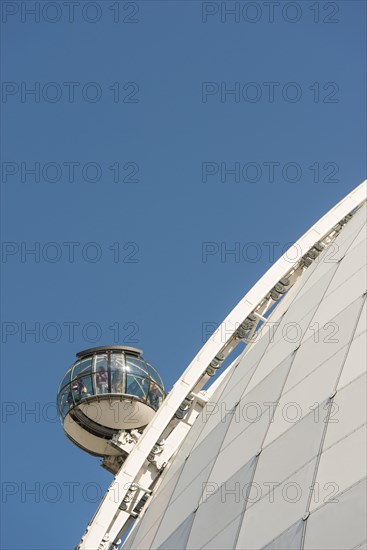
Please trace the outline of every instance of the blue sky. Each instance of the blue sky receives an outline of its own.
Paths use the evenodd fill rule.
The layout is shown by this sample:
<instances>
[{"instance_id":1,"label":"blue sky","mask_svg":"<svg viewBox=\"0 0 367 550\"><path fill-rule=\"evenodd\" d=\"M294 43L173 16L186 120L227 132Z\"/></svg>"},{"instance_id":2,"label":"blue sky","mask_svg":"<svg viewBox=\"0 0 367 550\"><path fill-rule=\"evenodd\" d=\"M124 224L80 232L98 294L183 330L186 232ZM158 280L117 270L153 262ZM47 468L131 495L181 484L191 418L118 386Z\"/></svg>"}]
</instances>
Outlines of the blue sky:
<instances>
[{"instance_id":1,"label":"blue sky","mask_svg":"<svg viewBox=\"0 0 367 550\"><path fill-rule=\"evenodd\" d=\"M365 6L361 1L275 3L273 17L266 2L107 2L78 2L72 17L70 4L59 2L2 2L2 268L3 274L2 307L2 547L7 550L64 550L76 545L112 477L94 459L68 442L56 417L53 404L60 379L80 349L117 342L142 348L147 359L160 370L168 390L201 347L208 324L219 323L271 264L270 249L278 256L329 209L365 178Z\"/></svg>"}]
</instances>

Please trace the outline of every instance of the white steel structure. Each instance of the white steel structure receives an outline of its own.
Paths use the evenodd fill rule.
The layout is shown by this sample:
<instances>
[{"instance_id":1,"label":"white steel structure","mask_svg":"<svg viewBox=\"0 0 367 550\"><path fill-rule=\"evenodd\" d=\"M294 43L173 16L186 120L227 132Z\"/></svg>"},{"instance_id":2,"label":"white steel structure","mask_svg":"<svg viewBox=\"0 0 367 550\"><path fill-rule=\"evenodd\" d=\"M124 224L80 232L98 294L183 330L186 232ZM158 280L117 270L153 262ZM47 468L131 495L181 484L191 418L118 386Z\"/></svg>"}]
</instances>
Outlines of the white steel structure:
<instances>
[{"instance_id":1,"label":"white steel structure","mask_svg":"<svg viewBox=\"0 0 367 550\"><path fill-rule=\"evenodd\" d=\"M112 456L108 468L117 474L77 548L81 550L110 550L119 546L121 537L135 524L123 546L127 549L215 549L366 548L365 497L366 458L365 378L366 298L366 185L365 181L325 215L279 259L237 305L203 347L179 379L147 426L127 450L123 434L114 441L127 455L122 465L116 466ZM207 390L203 388L239 342L246 342L246 348Z\"/></svg>"}]
</instances>

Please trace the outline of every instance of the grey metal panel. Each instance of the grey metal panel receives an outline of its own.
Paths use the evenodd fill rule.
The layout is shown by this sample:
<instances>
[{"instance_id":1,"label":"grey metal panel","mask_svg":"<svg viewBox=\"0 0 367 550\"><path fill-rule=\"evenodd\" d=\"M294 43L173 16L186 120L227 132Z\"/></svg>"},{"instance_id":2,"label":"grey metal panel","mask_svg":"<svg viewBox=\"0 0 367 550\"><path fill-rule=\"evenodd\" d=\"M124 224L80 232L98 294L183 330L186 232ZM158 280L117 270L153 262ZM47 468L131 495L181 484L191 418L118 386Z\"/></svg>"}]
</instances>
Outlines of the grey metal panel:
<instances>
[{"instance_id":1,"label":"grey metal panel","mask_svg":"<svg viewBox=\"0 0 367 550\"><path fill-rule=\"evenodd\" d=\"M359 227L348 240L347 238L342 244L339 239L342 234L329 244L319 256L307 270L300 281L302 282L302 289L299 294L300 296L309 291L310 287L327 274L333 266L337 266L340 260L348 251L350 247L361 232Z\"/></svg>"},{"instance_id":2,"label":"grey metal panel","mask_svg":"<svg viewBox=\"0 0 367 550\"><path fill-rule=\"evenodd\" d=\"M366 263L367 250L366 245L366 241L363 241L346 255L340 262L336 272L325 295L326 297L333 292L342 284L349 280L356 272L365 267Z\"/></svg>"},{"instance_id":3,"label":"grey metal panel","mask_svg":"<svg viewBox=\"0 0 367 550\"><path fill-rule=\"evenodd\" d=\"M162 521L153 542L152 547L159 547L172 533L181 523L183 518L194 512L201 498L203 487L206 483L214 461L212 459L204 468L199 471L199 466L192 468L190 474L186 471L186 477L191 479L188 485L181 483L178 490L176 489L167 509L163 516L160 510L162 517Z\"/></svg>"},{"instance_id":4,"label":"grey metal panel","mask_svg":"<svg viewBox=\"0 0 367 550\"><path fill-rule=\"evenodd\" d=\"M213 404L216 404L225 388L226 382L218 387L210 401L197 418L194 424L183 441L168 467L166 469L163 475L163 478L160 489L160 491L176 472L185 462L188 456L196 445L202 441L218 423L219 417L217 409L213 410L208 408ZM208 421L213 417L214 421L208 430ZM227 376L229 380L231 375Z\"/></svg>"},{"instance_id":5,"label":"grey metal panel","mask_svg":"<svg viewBox=\"0 0 367 550\"><path fill-rule=\"evenodd\" d=\"M312 498L310 510L316 508L320 501L326 502L335 500L335 494L344 491L366 475L367 461L367 448L366 425L364 425L337 443L325 450L321 456L316 478L316 486L314 494L317 492L317 498Z\"/></svg>"},{"instance_id":6,"label":"grey metal panel","mask_svg":"<svg viewBox=\"0 0 367 550\"><path fill-rule=\"evenodd\" d=\"M358 335L363 332L367 331L367 301L366 299L362 310L361 315L356 328L356 335Z\"/></svg>"},{"instance_id":7,"label":"grey metal panel","mask_svg":"<svg viewBox=\"0 0 367 550\"><path fill-rule=\"evenodd\" d=\"M240 433L230 443L223 445L207 481L219 484L225 481L241 468L243 464L252 458L258 451L261 447L264 438L269 426L270 418L270 408L260 417L259 421L250 425L247 429Z\"/></svg>"},{"instance_id":8,"label":"grey metal panel","mask_svg":"<svg viewBox=\"0 0 367 550\"><path fill-rule=\"evenodd\" d=\"M316 280L310 279L309 283L303 287L290 306L287 314L288 320L300 322L299 321L305 313L317 306L326 292L338 269L338 263L331 263L324 274Z\"/></svg>"},{"instance_id":9,"label":"grey metal panel","mask_svg":"<svg viewBox=\"0 0 367 550\"><path fill-rule=\"evenodd\" d=\"M362 299L363 295L366 291L366 275L364 270L360 269L332 293L327 296L321 303L317 311L313 320L313 323L317 323L321 328L329 321L338 315L342 311L355 301ZM310 331L304 336L307 338L312 335L312 331Z\"/></svg>"},{"instance_id":10,"label":"grey metal panel","mask_svg":"<svg viewBox=\"0 0 367 550\"><path fill-rule=\"evenodd\" d=\"M334 241L332 241L329 245L320 255L316 260L307 270L305 274L302 278L303 286L300 295L309 290L310 286L327 273L333 265L337 265L340 259L351 250L355 242L363 236L365 239L365 227L363 227L365 221L360 219L351 232L345 235L345 232L352 229L349 223L347 225Z\"/></svg>"},{"instance_id":11,"label":"grey metal panel","mask_svg":"<svg viewBox=\"0 0 367 550\"><path fill-rule=\"evenodd\" d=\"M188 433L177 452L169 469L175 467L177 463L182 464L184 463L188 456L210 433L216 426L220 418L220 409L217 405L229 379L231 378L231 374L229 374L228 379L216 391L208 403L204 408L197 418L194 424Z\"/></svg>"},{"instance_id":12,"label":"grey metal panel","mask_svg":"<svg viewBox=\"0 0 367 550\"><path fill-rule=\"evenodd\" d=\"M192 524L194 520L195 514L191 513L172 534L168 537L164 543L159 546L159 550L172 550L172 548L179 550L184 550L186 547L189 535L191 530ZM156 548L153 545L152 548Z\"/></svg>"},{"instance_id":13,"label":"grey metal panel","mask_svg":"<svg viewBox=\"0 0 367 550\"><path fill-rule=\"evenodd\" d=\"M188 550L195 550L204 546L210 545L210 541L222 534L221 540L222 548L228 549L233 548L236 536L241 519L246 500L246 491L251 481L254 468L256 463L256 459L252 459L229 479L219 487L215 483L210 483L204 490L203 499L195 515L195 519L187 546ZM226 534L226 540L223 540L223 530ZM230 530L225 529L230 525L232 526Z\"/></svg>"},{"instance_id":14,"label":"grey metal panel","mask_svg":"<svg viewBox=\"0 0 367 550\"><path fill-rule=\"evenodd\" d=\"M366 480L363 480L337 497L339 502L326 504L311 514L307 521L304 548L306 550L343 550L355 548L367 539L366 526L366 519L367 515L366 504Z\"/></svg>"},{"instance_id":15,"label":"grey metal panel","mask_svg":"<svg viewBox=\"0 0 367 550\"><path fill-rule=\"evenodd\" d=\"M347 251L347 255L348 254L357 246L362 242L366 240L367 236L367 228L366 223L353 242L350 247Z\"/></svg>"},{"instance_id":16,"label":"grey metal panel","mask_svg":"<svg viewBox=\"0 0 367 550\"><path fill-rule=\"evenodd\" d=\"M337 236L334 242L337 242L342 254L344 253L345 249L352 246L356 238L364 227L366 223L366 204L355 213L353 217Z\"/></svg>"},{"instance_id":17,"label":"grey metal panel","mask_svg":"<svg viewBox=\"0 0 367 550\"><path fill-rule=\"evenodd\" d=\"M366 208L362 208L354 217L343 229L337 236L321 253L318 257L311 265L297 282L302 287L299 295L309 291L310 286L314 285L316 281L325 275L333 265L337 264L340 259L353 248L355 244L366 238Z\"/></svg>"},{"instance_id":18,"label":"grey metal panel","mask_svg":"<svg viewBox=\"0 0 367 550\"><path fill-rule=\"evenodd\" d=\"M208 543L203 546L201 550L232 550L234 547L227 546L228 542L232 540L233 534L237 535L236 534L238 527L238 517L236 517L228 526L221 531L214 537L208 541Z\"/></svg>"},{"instance_id":19,"label":"grey metal panel","mask_svg":"<svg viewBox=\"0 0 367 550\"><path fill-rule=\"evenodd\" d=\"M172 532L175 529L180 525L182 518L188 515L196 508L200 500L203 486L207 481L223 440L231 418L231 414L227 414L222 420L200 445L193 450L185 462L183 469L177 484L174 490L168 507L156 537L154 544L158 546L164 542Z\"/></svg>"},{"instance_id":20,"label":"grey metal panel","mask_svg":"<svg viewBox=\"0 0 367 550\"><path fill-rule=\"evenodd\" d=\"M367 216L367 212L366 203L359 208L357 212L355 212L352 218L339 234L337 240L341 243L351 240L357 231L359 231L365 225Z\"/></svg>"},{"instance_id":21,"label":"grey metal panel","mask_svg":"<svg viewBox=\"0 0 367 550\"><path fill-rule=\"evenodd\" d=\"M209 480L217 483L221 479L225 481L257 452L261 447L266 433L270 425L274 409L273 403L278 401L285 380L290 368L293 357L289 356L266 378L242 398L237 407L226 435L219 455L211 473Z\"/></svg>"},{"instance_id":22,"label":"grey metal panel","mask_svg":"<svg viewBox=\"0 0 367 550\"><path fill-rule=\"evenodd\" d=\"M282 392L283 387L292 364L295 354L291 354L283 361L266 377L256 386L250 391L245 393L240 400L233 416L224 440L224 445L228 444L242 432L252 425L256 423L262 414L269 409L270 404L277 402ZM268 413L269 423L271 419Z\"/></svg>"},{"instance_id":23,"label":"grey metal panel","mask_svg":"<svg viewBox=\"0 0 367 550\"><path fill-rule=\"evenodd\" d=\"M367 359L367 334L365 332L356 337L351 344L338 385L338 388L341 388L348 384L366 371Z\"/></svg>"},{"instance_id":24,"label":"grey metal panel","mask_svg":"<svg viewBox=\"0 0 367 550\"><path fill-rule=\"evenodd\" d=\"M139 527L136 525L134 525L129 535L129 538L124 542L123 546L124 550L130 550L133 548L133 544L136 537L139 531Z\"/></svg>"},{"instance_id":25,"label":"grey metal panel","mask_svg":"<svg viewBox=\"0 0 367 550\"><path fill-rule=\"evenodd\" d=\"M280 319L293 303L301 297L305 293L309 291L317 282L321 278L321 274L317 277L319 267L317 261L314 261L304 272L301 278L299 278L291 288L282 298L271 313L270 317L272 321L276 321ZM330 270L335 264L333 263L328 264Z\"/></svg>"},{"instance_id":26,"label":"grey metal panel","mask_svg":"<svg viewBox=\"0 0 367 550\"><path fill-rule=\"evenodd\" d=\"M293 525L270 543L263 547L263 550L300 550L301 548L303 529L304 531L304 521L300 520Z\"/></svg>"},{"instance_id":27,"label":"grey metal panel","mask_svg":"<svg viewBox=\"0 0 367 550\"><path fill-rule=\"evenodd\" d=\"M301 281L305 278L301 291L299 293L299 297L309 291L309 289L328 273L333 267L337 266L339 260L336 256L337 247L335 243L331 243L317 259L313 263L310 267L308 267L305 273L300 280Z\"/></svg>"},{"instance_id":28,"label":"grey metal panel","mask_svg":"<svg viewBox=\"0 0 367 550\"><path fill-rule=\"evenodd\" d=\"M195 447L199 445L210 430L219 422L222 411L227 411L235 406L240 399L246 388L257 366L269 343L269 337L266 333L261 340L249 350L247 354L241 357L237 366L234 370L230 379L226 385L223 392L213 408L213 414L207 417L207 426L196 443Z\"/></svg>"},{"instance_id":29,"label":"grey metal panel","mask_svg":"<svg viewBox=\"0 0 367 550\"><path fill-rule=\"evenodd\" d=\"M299 420L315 409L315 417L317 405L325 401L332 393L334 389L346 355L347 347L345 346L340 351L327 360L321 365L315 368L310 374L306 374L305 378L293 385L293 381L288 379L274 416L267 441L271 441L287 430L290 426L289 416Z\"/></svg>"},{"instance_id":30,"label":"grey metal panel","mask_svg":"<svg viewBox=\"0 0 367 550\"><path fill-rule=\"evenodd\" d=\"M362 375L339 391L337 393L333 399L334 406L331 417L328 424L324 442L324 449L326 449L352 432L358 427L364 424L366 420L366 395L367 389L366 385L367 379L366 373Z\"/></svg>"},{"instance_id":31,"label":"grey metal panel","mask_svg":"<svg viewBox=\"0 0 367 550\"><path fill-rule=\"evenodd\" d=\"M328 271L324 276L309 287L307 292L302 293L302 288L279 321L275 321L276 315L270 315L270 323L280 322L278 326L272 328L273 333L269 347L266 351L266 356L263 357L257 366L256 371L249 384L247 389L250 390L278 364L298 346L303 338L320 302L330 283L337 269L337 264L332 264Z\"/></svg>"},{"instance_id":32,"label":"grey metal panel","mask_svg":"<svg viewBox=\"0 0 367 550\"><path fill-rule=\"evenodd\" d=\"M246 390L249 391L254 387L272 371L275 365L279 364L296 349L297 345L292 339L286 338L281 338L277 343L269 347L266 354L260 362ZM315 310L310 310L298 324L303 335L312 318ZM283 326L283 318L282 323L277 330Z\"/></svg>"},{"instance_id":33,"label":"grey metal panel","mask_svg":"<svg viewBox=\"0 0 367 550\"><path fill-rule=\"evenodd\" d=\"M204 408L201 414L194 424L194 429L197 423L202 424L202 430L198 437L196 437L191 448L194 449L202 443L202 442L217 425L221 418L220 414L223 414L223 410L228 412L233 407L236 402L234 399L229 399L228 396L234 384L237 392L239 391L238 386L242 384L246 385L246 380L251 374L243 371L240 366L234 366L232 373L230 373L227 380L220 386ZM233 382L234 377L243 379L237 384Z\"/></svg>"},{"instance_id":34,"label":"grey metal panel","mask_svg":"<svg viewBox=\"0 0 367 550\"><path fill-rule=\"evenodd\" d=\"M163 472L159 487L159 491L162 491L168 483L170 483L171 479L176 476L178 471L181 472L184 466L187 455L187 453L185 453L185 449L181 449L183 450L179 450L172 460L172 462L167 466ZM187 438L183 441L186 442Z\"/></svg>"},{"instance_id":35,"label":"grey metal panel","mask_svg":"<svg viewBox=\"0 0 367 550\"><path fill-rule=\"evenodd\" d=\"M182 466L169 481L164 488L159 488L152 499L139 523L136 527L138 530L133 543L132 548L143 550L150 547L161 521L165 510L168 504L176 484L179 478L182 468Z\"/></svg>"},{"instance_id":36,"label":"grey metal panel","mask_svg":"<svg viewBox=\"0 0 367 550\"><path fill-rule=\"evenodd\" d=\"M207 411L207 407L204 407L203 411L198 416L194 424L184 439L176 453L162 475L162 479L159 489L160 492L175 474L176 474L177 470L181 469L196 443L198 438L207 425L207 418L211 416ZM221 385L214 394L211 402L216 403L224 389L225 385L224 383L222 388ZM212 428L216 426L218 419L216 416L216 421Z\"/></svg>"},{"instance_id":37,"label":"grey metal panel","mask_svg":"<svg viewBox=\"0 0 367 550\"><path fill-rule=\"evenodd\" d=\"M254 482L255 481L265 488L265 483L270 480L277 482L281 482L318 454L327 416L328 408L325 401L315 411L311 411L308 415L301 420L295 423L289 422L289 429L275 440L272 441L271 428L265 440L263 452L260 455L258 465L255 474Z\"/></svg>"},{"instance_id":38,"label":"grey metal panel","mask_svg":"<svg viewBox=\"0 0 367 550\"><path fill-rule=\"evenodd\" d=\"M365 207L354 214L352 219L323 251L305 272L302 277L296 283L295 288L301 287L298 297L309 290L312 285L320 278L324 276L326 272L357 244L362 240L366 238L366 215L367 211Z\"/></svg>"},{"instance_id":39,"label":"grey metal panel","mask_svg":"<svg viewBox=\"0 0 367 550\"><path fill-rule=\"evenodd\" d=\"M184 469L188 471L197 466L203 467L217 455L219 451L233 416L233 409L222 414L217 414L217 423L215 427L200 444L193 448L189 455Z\"/></svg>"},{"instance_id":40,"label":"grey metal panel","mask_svg":"<svg viewBox=\"0 0 367 550\"><path fill-rule=\"evenodd\" d=\"M236 546L237 550L252 550L262 548L271 542L293 524L301 519L305 511L309 494L308 488L311 485L316 463L316 458L290 476L268 494L262 494L262 498L251 506L247 506ZM261 485L256 485L256 476L255 474L254 487L254 498L256 498L256 491ZM276 480L271 474L267 479L267 483L272 483Z\"/></svg>"},{"instance_id":41,"label":"grey metal panel","mask_svg":"<svg viewBox=\"0 0 367 550\"><path fill-rule=\"evenodd\" d=\"M308 338L303 342L296 354L288 380L289 384L293 386L316 368L343 348L350 342L360 313L363 301L360 297L334 317L327 319L323 325L314 324L314 330L308 330L307 334ZM316 323L316 313L313 323Z\"/></svg>"},{"instance_id":42,"label":"grey metal panel","mask_svg":"<svg viewBox=\"0 0 367 550\"><path fill-rule=\"evenodd\" d=\"M262 348L259 341L253 349L259 352L258 356L261 360L256 367L256 372L248 384L248 391L254 387L259 381L267 375L274 366L279 363L296 348L305 333L311 319L337 268L337 264L333 264L326 275L310 287L308 291L301 296L302 290L294 295L294 301L290 303L281 319L276 314L278 307L270 317L271 327L269 334L264 335L265 341L261 341ZM261 358L260 354L265 347L265 343L269 343L269 348L266 352L266 357ZM250 358L245 355L243 359L247 365ZM235 379L233 376L232 384L235 388ZM289 294L292 295L294 289L291 289ZM289 295L286 295L284 300L288 299ZM282 301L279 306L282 307ZM296 323L297 327L293 327Z\"/></svg>"}]
</instances>

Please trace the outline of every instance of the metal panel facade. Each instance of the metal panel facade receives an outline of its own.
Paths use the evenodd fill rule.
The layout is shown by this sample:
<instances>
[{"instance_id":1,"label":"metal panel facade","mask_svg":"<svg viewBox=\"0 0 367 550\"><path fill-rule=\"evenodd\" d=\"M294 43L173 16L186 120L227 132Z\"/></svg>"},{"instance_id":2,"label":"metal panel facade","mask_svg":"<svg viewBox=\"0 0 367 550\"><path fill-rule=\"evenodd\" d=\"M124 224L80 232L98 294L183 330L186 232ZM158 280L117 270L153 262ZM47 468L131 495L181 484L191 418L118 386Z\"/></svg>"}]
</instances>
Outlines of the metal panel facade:
<instances>
[{"instance_id":1,"label":"metal panel facade","mask_svg":"<svg viewBox=\"0 0 367 550\"><path fill-rule=\"evenodd\" d=\"M351 549L363 546L366 539L365 490L363 480L366 476L366 289L366 210L363 206L278 305L269 318L277 323L271 332L263 330L261 339L247 348L215 394L215 403L208 403L166 471L152 501L135 528L134 538L125 547L138 550L166 548L247 549L303 548L311 550L331 548Z\"/></svg>"}]
</instances>

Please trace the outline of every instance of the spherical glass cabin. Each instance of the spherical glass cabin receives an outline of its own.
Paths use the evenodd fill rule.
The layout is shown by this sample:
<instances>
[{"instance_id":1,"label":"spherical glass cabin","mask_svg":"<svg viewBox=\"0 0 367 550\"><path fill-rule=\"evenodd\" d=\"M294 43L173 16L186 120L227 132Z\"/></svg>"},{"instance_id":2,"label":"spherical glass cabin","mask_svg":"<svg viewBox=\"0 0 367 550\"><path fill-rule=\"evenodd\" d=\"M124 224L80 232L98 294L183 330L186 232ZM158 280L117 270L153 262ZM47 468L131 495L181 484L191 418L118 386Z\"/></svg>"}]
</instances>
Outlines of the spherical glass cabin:
<instances>
[{"instance_id":1,"label":"spherical glass cabin","mask_svg":"<svg viewBox=\"0 0 367 550\"><path fill-rule=\"evenodd\" d=\"M135 348L122 346L104 346L85 350L77 354L77 360L67 371L60 384L57 397L57 403L60 416L66 435L78 446L90 453L98 456L119 455L119 450L111 443L112 437L122 430L126 430L145 427L152 418L164 399L165 393L163 382L158 372L142 356L142 351Z\"/></svg>"}]
</instances>

